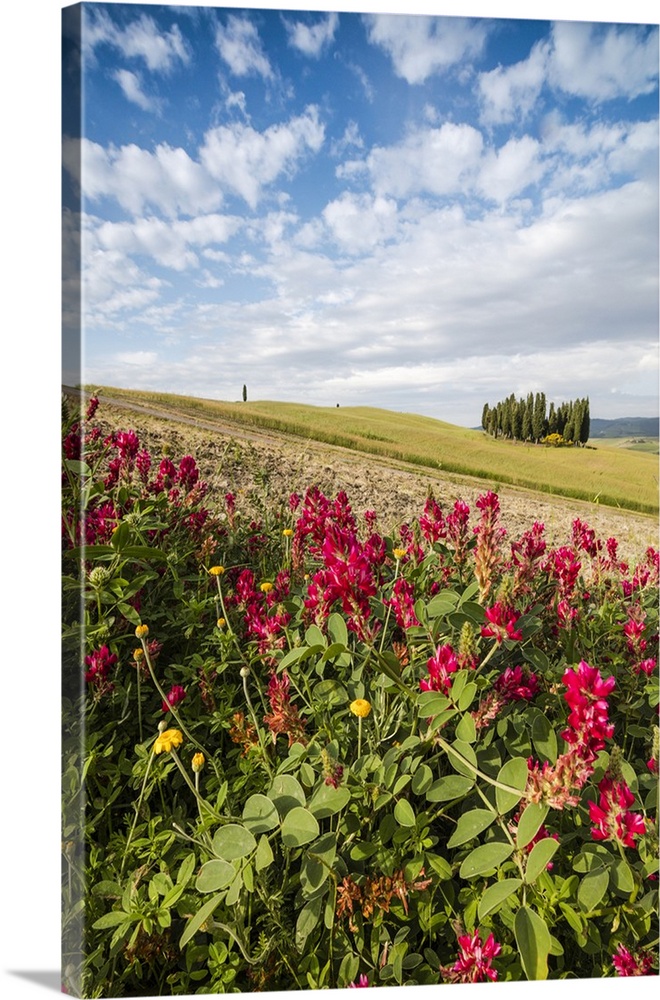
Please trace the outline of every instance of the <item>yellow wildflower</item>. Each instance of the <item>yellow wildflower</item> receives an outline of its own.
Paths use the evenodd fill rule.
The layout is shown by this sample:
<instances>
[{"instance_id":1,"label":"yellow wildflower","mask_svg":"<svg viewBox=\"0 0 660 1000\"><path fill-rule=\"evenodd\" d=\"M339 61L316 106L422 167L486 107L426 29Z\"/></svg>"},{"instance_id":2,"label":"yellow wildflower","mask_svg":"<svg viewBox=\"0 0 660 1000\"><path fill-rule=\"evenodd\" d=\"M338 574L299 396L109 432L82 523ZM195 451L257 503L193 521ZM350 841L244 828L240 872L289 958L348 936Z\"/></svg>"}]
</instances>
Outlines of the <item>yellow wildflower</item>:
<instances>
[{"instance_id":1,"label":"yellow wildflower","mask_svg":"<svg viewBox=\"0 0 660 1000\"><path fill-rule=\"evenodd\" d=\"M402 548L394 548L393 553L394 557L398 560L402 559L406 554L406 550Z\"/></svg>"},{"instance_id":2,"label":"yellow wildflower","mask_svg":"<svg viewBox=\"0 0 660 1000\"><path fill-rule=\"evenodd\" d=\"M217 626L220 630L224 628L226 624L226 619L223 617L221 617L217 619Z\"/></svg>"},{"instance_id":3,"label":"yellow wildflower","mask_svg":"<svg viewBox=\"0 0 660 1000\"><path fill-rule=\"evenodd\" d=\"M287 528L282 531L283 536L287 537L291 537L293 534L293 529L289 528Z\"/></svg>"},{"instance_id":4,"label":"yellow wildflower","mask_svg":"<svg viewBox=\"0 0 660 1000\"><path fill-rule=\"evenodd\" d=\"M260 590L264 593L268 593L273 590L273 583L266 581L260 584Z\"/></svg>"},{"instance_id":5,"label":"yellow wildflower","mask_svg":"<svg viewBox=\"0 0 660 1000\"><path fill-rule=\"evenodd\" d=\"M154 744L154 753L159 754L163 752L169 752L182 744L183 740L183 736L180 730L176 729L167 729L160 733Z\"/></svg>"},{"instance_id":6,"label":"yellow wildflower","mask_svg":"<svg viewBox=\"0 0 660 1000\"><path fill-rule=\"evenodd\" d=\"M205 758L203 753L198 752L193 755L192 761L192 766L193 772L197 773L201 771L205 763Z\"/></svg>"},{"instance_id":7,"label":"yellow wildflower","mask_svg":"<svg viewBox=\"0 0 660 1000\"><path fill-rule=\"evenodd\" d=\"M134 649L133 655L135 662L142 660L144 657L144 652L141 647Z\"/></svg>"},{"instance_id":8,"label":"yellow wildflower","mask_svg":"<svg viewBox=\"0 0 660 1000\"><path fill-rule=\"evenodd\" d=\"M139 624L135 630L135 634L138 639L146 638L149 633L149 626L145 624Z\"/></svg>"},{"instance_id":9,"label":"yellow wildflower","mask_svg":"<svg viewBox=\"0 0 660 1000\"><path fill-rule=\"evenodd\" d=\"M225 570L223 566L219 565L217 566L212 566L208 571L210 575L216 576L220 576L224 574Z\"/></svg>"},{"instance_id":10,"label":"yellow wildflower","mask_svg":"<svg viewBox=\"0 0 660 1000\"><path fill-rule=\"evenodd\" d=\"M355 699L350 705L350 711L359 718L366 718L371 712L371 706L370 702L364 699Z\"/></svg>"}]
</instances>

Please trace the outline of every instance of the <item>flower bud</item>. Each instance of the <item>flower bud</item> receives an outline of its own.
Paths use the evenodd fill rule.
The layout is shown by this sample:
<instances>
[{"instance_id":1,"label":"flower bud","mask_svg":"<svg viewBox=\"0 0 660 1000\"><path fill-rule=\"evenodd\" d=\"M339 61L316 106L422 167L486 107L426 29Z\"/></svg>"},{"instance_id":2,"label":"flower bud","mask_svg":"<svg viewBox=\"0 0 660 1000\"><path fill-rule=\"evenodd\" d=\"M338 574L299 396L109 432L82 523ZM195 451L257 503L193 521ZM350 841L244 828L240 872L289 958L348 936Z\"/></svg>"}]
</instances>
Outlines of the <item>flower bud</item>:
<instances>
[{"instance_id":1,"label":"flower bud","mask_svg":"<svg viewBox=\"0 0 660 1000\"><path fill-rule=\"evenodd\" d=\"M135 634L138 639L146 638L149 633L149 626L145 624L139 624L135 630Z\"/></svg>"},{"instance_id":2,"label":"flower bud","mask_svg":"<svg viewBox=\"0 0 660 1000\"><path fill-rule=\"evenodd\" d=\"M249 676L251 671L249 666L243 666L240 670L240 674L241 678L245 679Z\"/></svg>"}]
</instances>

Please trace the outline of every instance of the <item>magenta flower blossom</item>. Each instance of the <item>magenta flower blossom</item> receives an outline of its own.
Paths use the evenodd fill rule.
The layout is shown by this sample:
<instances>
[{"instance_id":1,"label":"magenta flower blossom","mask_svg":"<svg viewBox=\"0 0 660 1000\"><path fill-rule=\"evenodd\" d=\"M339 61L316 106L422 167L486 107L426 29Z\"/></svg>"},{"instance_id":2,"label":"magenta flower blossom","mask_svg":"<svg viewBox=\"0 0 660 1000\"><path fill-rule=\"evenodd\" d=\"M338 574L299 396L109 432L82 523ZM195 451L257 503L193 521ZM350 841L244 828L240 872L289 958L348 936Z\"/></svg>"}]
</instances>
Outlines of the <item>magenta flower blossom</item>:
<instances>
[{"instance_id":1,"label":"magenta flower blossom","mask_svg":"<svg viewBox=\"0 0 660 1000\"><path fill-rule=\"evenodd\" d=\"M495 939L491 932L484 943L477 930L473 935L458 936L458 943L460 950L458 957L454 965L449 968L441 968L441 972L447 981L457 983L474 983L497 980L497 972L492 966L492 960L501 952L501 946Z\"/></svg>"},{"instance_id":2,"label":"magenta flower blossom","mask_svg":"<svg viewBox=\"0 0 660 1000\"><path fill-rule=\"evenodd\" d=\"M167 695L165 700L162 703L162 708L163 712L169 712L171 707L180 703L186 696L186 690L180 685L173 685Z\"/></svg>"},{"instance_id":3,"label":"magenta flower blossom","mask_svg":"<svg viewBox=\"0 0 660 1000\"><path fill-rule=\"evenodd\" d=\"M640 951L632 953L623 945L619 945L615 953L612 958L612 963L618 976L643 976L651 973L652 965L652 960L651 955Z\"/></svg>"},{"instance_id":4,"label":"magenta flower blossom","mask_svg":"<svg viewBox=\"0 0 660 1000\"><path fill-rule=\"evenodd\" d=\"M180 461L177 475L178 481L185 489L190 490L195 486L199 478L199 472L194 458L189 455L185 455Z\"/></svg>"},{"instance_id":5,"label":"magenta flower blossom","mask_svg":"<svg viewBox=\"0 0 660 1000\"><path fill-rule=\"evenodd\" d=\"M498 645L505 639L520 641L523 637L522 633L516 629L517 619L514 611L498 601L490 608L485 609L485 614L488 624L481 627L481 636L495 638Z\"/></svg>"},{"instance_id":6,"label":"magenta flower blossom","mask_svg":"<svg viewBox=\"0 0 660 1000\"><path fill-rule=\"evenodd\" d=\"M568 669L562 679L567 688L564 697L571 709L568 720L568 727L562 734L563 739L570 744L577 744L582 747L585 759L594 759L596 753L604 748L606 739L610 739L614 731L614 725L608 722L608 708L607 697L616 685L614 677L603 679L597 668L589 666L585 661L580 661L577 671Z\"/></svg>"},{"instance_id":7,"label":"magenta flower blossom","mask_svg":"<svg viewBox=\"0 0 660 1000\"><path fill-rule=\"evenodd\" d=\"M86 656L84 661L88 669L85 674L85 679L89 682L95 682L106 679L110 671L110 668L116 664L118 659L116 654L111 654L107 645L104 645L97 650Z\"/></svg>"},{"instance_id":8,"label":"magenta flower blossom","mask_svg":"<svg viewBox=\"0 0 660 1000\"><path fill-rule=\"evenodd\" d=\"M355 980L349 984L349 988L362 988L369 987L369 983L368 978L365 974L361 974L356 982Z\"/></svg>"},{"instance_id":9,"label":"magenta flower blossom","mask_svg":"<svg viewBox=\"0 0 660 1000\"><path fill-rule=\"evenodd\" d=\"M531 673L527 676L520 665L513 668L506 668L495 682L495 690L507 701L531 700L537 694L539 686L537 675Z\"/></svg>"},{"instance_id":10,"label":"magenta flower blossom","mask_svg":"<svg viewBox=\"0 0 660 1000\"><path fill-rule=\"evenodd\" d=\"M451 685L450 675L458 669L458 660L451 646L446 644L437 647L435 655L427 660L427 666L429 678L420 680L420 690L425 691L431 690L447 693Z\"/></svg>"},{"instance_id":11,"label":"magenta flower blossom","mask_svg":"<svg viewBox=\"0 0 660 1000\"><path fill-rule=\"evenodd\" d=\"M401 628L406 629L410 627L420 625L414 611L414 585L399 577L394 584L392 597L387 603L394 611L397 623Z\"/></svg>"},{"instance_id":12,"label":"magenta flower blossom","mask_svg":"<svg viewBox=\"0 0 660 1000\"><path fill-rule=\"evenodd\" d=\"M591 828L592 839L617 841L628 847L635 847L635 836L645 834L645 820L641 814L629 812L629 808L634 802L634 796L625 781L615 782L607 776L600 781L598 787L600 792L599 803L589 802L590 821L596 825Z\"/></svg>"}]
</instances>

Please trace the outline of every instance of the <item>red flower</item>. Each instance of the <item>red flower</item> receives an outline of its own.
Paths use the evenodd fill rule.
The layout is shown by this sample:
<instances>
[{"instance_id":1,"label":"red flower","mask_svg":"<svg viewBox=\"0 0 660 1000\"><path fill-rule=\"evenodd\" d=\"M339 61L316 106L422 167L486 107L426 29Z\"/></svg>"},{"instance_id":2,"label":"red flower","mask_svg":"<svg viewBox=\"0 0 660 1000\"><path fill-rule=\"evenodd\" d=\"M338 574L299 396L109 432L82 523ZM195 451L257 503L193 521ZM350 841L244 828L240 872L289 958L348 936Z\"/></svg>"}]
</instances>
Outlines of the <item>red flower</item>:
<instances>
[{"instance_id":1,"label":"red flower","mask_svg":"<svg viewBox=\"0 0 660 1000\"><path fill-rule=\"evenodd\" d=\"M538 691L538 677L531 672L526 678L522 666L506 669L495 682L495 688L506 701L517 700L531 700Z\"/></svg>"},{"instance_id":2,"label":"red flower","mask_svg":"<svg viewBox=\"0 0 660 1000\"><path fill-rule=\"evenodd\" d=\"M481 627L481 637L494 637L499 645L505 639L520 641L523 637L522 633L514 628L518 620L513 611L501 602L496 602L492 607L485 610L485 614L489 624Z\"/></svg>"},{"instance_id":3,"label":"red flower","mask_svg":"<svg viewBox=\"0 0 660 1000\"><path fill-rule=\"evenodd\" d=\"M635 847L634 837L645 833L645 820L641 814L629 812L629 808L634 802L634 795L624 781L614 782L607 775L598 785L600 796L598 805L594 802L589 803L590 821L596 825L591 829L592 838L596 840L608 840L617 841L628 847Z\"/></svg>"},{"instance_id":4,"label":"red flower","mask_svg":"<svg viewBox=\"0 0 660 1000\"><path fill-rule=\"evenodd\" d=\"M362 988L369 987L369 983L368 978L365 974L361 974L357 982L352 982L349 984L349 988Z\"/></svg>"},{"instance_id":5,"label":"red flower","mask_svg":"<svg viewBox=\"0 0 660 1000\"><path fill-rule=\"evenodd\" d=\"M612 963L618 976L641 976L650 974L652 966L652 959L650 955L639 952L632 953L623 945L619 945L612 959Z\"/></svg>"},{"instance_id":6,"label":"red flower","mask_svg":"<svg viewBox=\"0 0 660 1000\"><path fill-rule=\"evenodd\" d=\"M167 695L166 700L162 702L162 708L163 712L169 712L171 707L176 705L186 697L186 690L180 685L173 685Z\"/></svg>"},{"instance_id":7,"label":"red flower","mask_svg":"<svg viewBox=\"0 0 660 1000\"><path fill-rule=\"evenodd\" d=\"M420 689L424 691L431 690L447 693L450 686L450 674L458 670L458 661L450 645L443 645L438 647L434 656L428 659L427 666L430 678L420 680Z\"/></svg>"},{"instance_id":8,"label":"red flower","mask_svg":"<svg viewBox=\"0 0 660 1000\"><path fill-rule=\"evenodd\" d=\"M474 983L497 979L497 971L492 968L492 960L501 952L501 946L495 939L492 932L483 943L477 930L472 936L466 934L457 938L460 952L455 964L449 969L440 968L446 981L465 983Z\"/></svg>"},{"instance_id":9,"label":"red flower","mask_svg":"<svg viewBox=\"0 0 660 1000\"><path fill-rule=\"evenodd\" d=\"M579 744L583 747L585 758L594 759L595 753L604 748L604 741L613 735L615 725L608 723L608 708L607 697L615 686L615 677L603 679L597 668L589 666L585 661L580 661L577 671L568 669L562 679L567 688L564 696L571 709L568 720L568 729L562 733L562 737L570 744Z\"/></svg>"}]
</instances>

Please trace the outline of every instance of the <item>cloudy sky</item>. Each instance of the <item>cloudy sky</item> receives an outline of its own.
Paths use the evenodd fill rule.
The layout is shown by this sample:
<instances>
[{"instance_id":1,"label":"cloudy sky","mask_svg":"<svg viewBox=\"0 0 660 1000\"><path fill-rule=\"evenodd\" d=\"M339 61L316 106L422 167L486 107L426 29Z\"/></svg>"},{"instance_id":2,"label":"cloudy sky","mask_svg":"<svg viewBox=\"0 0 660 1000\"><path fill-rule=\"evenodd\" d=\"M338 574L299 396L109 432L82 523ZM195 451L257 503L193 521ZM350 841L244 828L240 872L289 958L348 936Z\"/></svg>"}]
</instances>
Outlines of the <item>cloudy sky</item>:
<instances>
[{"instance_id":1,"label":"cloudy sky","mask_svg":"<svg viewBox=\"0 0 660 1000\"><path fill-rule=\"evenodd\" d=\"M84 381L236 400L247 383L249 398L298 401L321 405L370 405L424 414L467 426L478 425L483 403L540 390L556 401L589 395L593 417L658 414L658 26L654 25L213 7L85 4L82 45L85 91L82 141L71 132L63 151L68 192L82 186L82 216L66 213L70 249L83 232Z\"/></svg>"}]
</instances>

